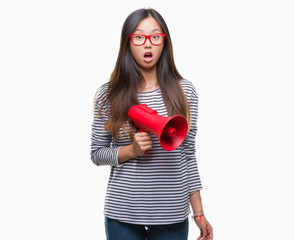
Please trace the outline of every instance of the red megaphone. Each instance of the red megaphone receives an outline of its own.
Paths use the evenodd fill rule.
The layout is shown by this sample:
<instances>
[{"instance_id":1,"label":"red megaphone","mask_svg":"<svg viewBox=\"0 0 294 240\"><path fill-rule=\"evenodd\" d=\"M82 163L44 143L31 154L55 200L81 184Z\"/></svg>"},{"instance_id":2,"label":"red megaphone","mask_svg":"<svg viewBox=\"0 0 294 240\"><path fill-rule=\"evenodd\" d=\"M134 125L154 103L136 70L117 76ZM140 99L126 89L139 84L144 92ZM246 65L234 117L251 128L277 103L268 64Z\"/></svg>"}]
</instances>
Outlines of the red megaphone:
<instances>
[{"instance_id":1,"label":"red megaphone","mask_svg":"<svg viewBox=\"0 0 294 240\"><path fill-rule=\"evenodd\" d=\"M188 126L186 118L180 115L175 116L171 117L166 117L158 115L157 111L150 108L145 104L137 105L132 106L129 110L128 115L131 121L134 122L135 126L144 131L153 133L159 140L161 145L164 150L169 151L175 150L177 148L182 144L187 134Z\"/></svg>"}]
</instances>

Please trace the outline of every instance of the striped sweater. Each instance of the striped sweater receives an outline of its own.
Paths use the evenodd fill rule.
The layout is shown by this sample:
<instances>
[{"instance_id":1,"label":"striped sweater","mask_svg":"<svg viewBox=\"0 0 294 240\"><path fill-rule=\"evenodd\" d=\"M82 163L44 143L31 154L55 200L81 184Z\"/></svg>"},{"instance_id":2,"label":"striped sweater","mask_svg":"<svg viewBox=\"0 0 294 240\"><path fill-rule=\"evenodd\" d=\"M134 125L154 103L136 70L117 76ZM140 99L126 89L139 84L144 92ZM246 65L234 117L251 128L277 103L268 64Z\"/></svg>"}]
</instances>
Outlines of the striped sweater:
<instances>
[{"instance_id":1,"label":"striped sweater","mask_svg":"<svg viewBox=\"0 0 294 240\"><path fill-rule=\"evenodd\" d=\"M104 129L105 120L107 120L106 109L102 109L102 115L97 116L101 101L105 96L107 84L103 85L100 89L97 95L98 103L95 108L94 117L92 126L91 149L91 159L97 165L110 165L111 167L105 202L104 213L107 217L128 223L147 225L160 225L177 223L185 220L190 213L189 198L190 193L201 190L202 186L198 170L195 153L195 138L197 130L198 102L198 96L194 86L189 80L180 80L180 83L186 96L191 112L191 124L190 129L182 145L175 150L169 152L162 149L159 141L151 132L152 146L148 154L131 159L122 164L118 164L118 152L120 147L131 144L131 140L126 137L121 127L121 136L113 139L109 132ZM137 93L140 102L157 111L159 115L168 116L166 108L161 93L160 88L149 92L141 92Z\"/></svg>"}]
</instances>

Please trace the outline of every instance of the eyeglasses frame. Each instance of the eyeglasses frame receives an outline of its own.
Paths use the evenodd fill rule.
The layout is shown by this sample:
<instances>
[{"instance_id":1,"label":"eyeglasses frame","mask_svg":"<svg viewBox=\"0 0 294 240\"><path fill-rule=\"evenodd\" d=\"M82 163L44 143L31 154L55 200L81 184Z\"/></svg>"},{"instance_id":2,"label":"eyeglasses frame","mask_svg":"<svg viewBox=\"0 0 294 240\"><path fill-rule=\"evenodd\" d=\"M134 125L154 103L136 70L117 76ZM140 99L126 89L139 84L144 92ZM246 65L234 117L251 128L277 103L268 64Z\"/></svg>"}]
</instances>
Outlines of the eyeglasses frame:
<instances>
[{"instance_id":1,"label":"eyeglasses frame","mask_svg":"<svg viewBox=\"0 0 294 240\"><path fill-rule=\"evenodd\" d=\"M148 38L150 42L153 45L157 46L161 45L164 41L164 39L166 35L167 34L161 33L156 33L154 34L149 35L139 34L131 34L130 36L132 43L136 46L141 46L145 44L147 40ZM153 44L150 38L155 35L161 35L163 36L163 40L162 43L158 44ZM133 40L133 36L135 35L141 35L145 37L145 41L141 44L135 44Z\"/></svg>"}]
</instances>

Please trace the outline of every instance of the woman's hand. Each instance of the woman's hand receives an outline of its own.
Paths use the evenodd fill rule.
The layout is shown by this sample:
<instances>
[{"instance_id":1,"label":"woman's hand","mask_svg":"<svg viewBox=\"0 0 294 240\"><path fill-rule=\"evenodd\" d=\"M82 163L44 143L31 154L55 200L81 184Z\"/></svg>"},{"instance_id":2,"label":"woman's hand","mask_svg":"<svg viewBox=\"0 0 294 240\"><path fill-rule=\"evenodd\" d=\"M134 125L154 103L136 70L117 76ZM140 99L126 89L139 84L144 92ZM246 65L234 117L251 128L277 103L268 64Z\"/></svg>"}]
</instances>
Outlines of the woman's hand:
<instances>
[{"instance_id":1,"label":"woman's hand","mask_svg":"<svg viewBox=\"0 0 294 240\"><path fill-rule=\"evenodd\" d=\"M152 147L152 143L150 135L146 132L139 132L134 135L134 139L132 144L120 147L118 154L118 163L121 164L128 161L129 159L144 155L144 153Z\"/></svg>"},{"instance_id":2,"label":"woman's hand","mask_svg":"<svg viewBox=\"0 0 294 240\"><path fill-rule=\"evenodd\" d=\"M211 226L205 217L206 216L202 216L201 219L201 223L200 221L200 217L196 217L195 220L196 224L199 228L201 233L200 232L200 236L196 239L199 240L212 240L213 238L213 230Z\"/></svg>"},{"instance_id":3,"label":"woman's hand","mask_svg":"<svg viewBox=\"0 0 294 240\"><path fill-rule=\"evenodd\" d=\"M146 132L139 132L135 134L134 137L133 143L131 144L132 148L132 150L135 156L140 156L144 155L144 153L152 147L152 143L150 135Z\"/></svg>"}]
</instances>

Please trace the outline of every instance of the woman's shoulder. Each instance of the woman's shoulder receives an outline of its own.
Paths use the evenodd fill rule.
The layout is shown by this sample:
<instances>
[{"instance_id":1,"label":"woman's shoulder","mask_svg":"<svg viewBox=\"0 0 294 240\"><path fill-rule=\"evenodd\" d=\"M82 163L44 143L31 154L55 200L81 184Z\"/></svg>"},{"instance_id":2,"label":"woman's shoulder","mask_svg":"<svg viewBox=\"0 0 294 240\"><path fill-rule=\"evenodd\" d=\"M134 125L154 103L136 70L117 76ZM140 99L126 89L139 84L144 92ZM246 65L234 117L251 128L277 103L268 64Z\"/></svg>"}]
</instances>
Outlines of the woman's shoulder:
<instances>
[{"instance_id":1,"label":"woman's shoulder","mask_svg":"<svg viewBox=\"0 0 294 240\"><path fill-rule=\"evenodd\" d=\"M198 96L198 92L197 94L196 88L193 82L187 79L181 79L179 82L187 98L188 99L189 99L193 96L199 97Z\"/></svg>"},{"instance_id":2,"label":"woman's shoulder","mask_svg":"<svg viewBox=\"0 0 294 240\"><path fill-rule=\"evenodd\" d=\"M95 100L98 101L104 99L106 97L108 88L109 88L109 82L105 82L107 83L102 84L98 89L95 96Z\"/></svg>"}]
</instances>

